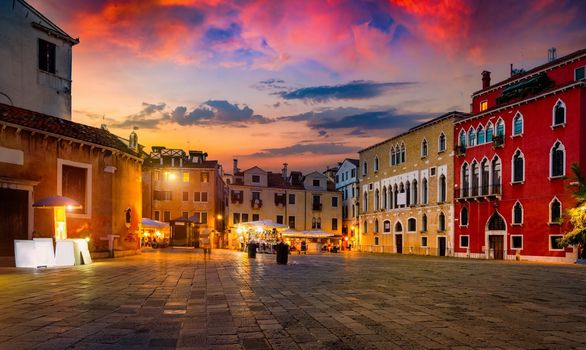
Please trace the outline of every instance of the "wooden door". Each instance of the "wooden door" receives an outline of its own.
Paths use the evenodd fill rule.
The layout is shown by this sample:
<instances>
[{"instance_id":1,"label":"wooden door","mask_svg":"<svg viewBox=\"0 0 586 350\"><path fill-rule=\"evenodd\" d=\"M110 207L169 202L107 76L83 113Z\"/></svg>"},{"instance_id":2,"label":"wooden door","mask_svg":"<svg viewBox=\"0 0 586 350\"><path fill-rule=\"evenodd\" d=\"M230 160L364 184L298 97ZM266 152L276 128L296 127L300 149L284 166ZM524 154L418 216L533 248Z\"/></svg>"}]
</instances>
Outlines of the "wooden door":
<instances>
[{"instance_id":1,"label":"wooden door","mask_svg":"<svg viewBox=\"0 0 586 350\"><path fill-rule=\"evenodd\" d=\"M28 239L28 191L2 188L0 190L0 256L14 256L14 240L24 240Z\"/></svg>"},{"instance_id":2,"label":"wooden door","mask_svg":"<svg viewBox=\"0 0 586 350\"><path fill-rule=\"evenodd\" d=\"M504 240L503 236L499 235L492 235L490 236L489 237L490 247L493 251L495 261L496 260L502 260L504 257Z\"/></svg>"},{"instance_id":3,"label":"wooden door","mask_svg":"<svg viewBox=\"0 0 586 350\"><path fill-rule=\"evenodd\" d=\"M439 252L438 253L439 256L446 256L446 237L438 237Z\"/></svg>"},{"instance_id":4,"label":"wooden door","mask_svg":"<svg viewBox=\"0 0 586 350\"><path fill-rule=\"evenodd\" d=\"M402 254L403 249L402 248L402 235L395 235L395 239L396 253L401 254Z\"/></svg>"},{"instance_id":5,"label":"wooden door","mask_svg":"<svg viewBox=\"0 0 586 350\"><path fill-rule=\"evenodd\" d=\"M173 232L172 245L175 246L186 246L188 242L187 241L187 232L186 228L185 223L181 222L179 226L177 222L173 227Z\"/></svg>"}]
</instances>

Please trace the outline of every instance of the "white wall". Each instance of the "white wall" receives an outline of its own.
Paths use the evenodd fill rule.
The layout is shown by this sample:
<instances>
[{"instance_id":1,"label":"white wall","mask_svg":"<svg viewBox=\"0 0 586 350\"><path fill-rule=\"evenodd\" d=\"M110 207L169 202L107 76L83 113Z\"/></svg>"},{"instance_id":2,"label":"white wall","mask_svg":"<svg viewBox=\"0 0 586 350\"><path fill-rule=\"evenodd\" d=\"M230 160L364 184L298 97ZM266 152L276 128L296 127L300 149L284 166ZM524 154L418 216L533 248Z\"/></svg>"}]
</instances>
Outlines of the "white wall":
<instances>
[{"instance_id":1,"label":"white wall","mask_svg":"<svg viewBox=\"0 0 586 350\"><path fill-rule=\"evenodd\" d=\"M71 119L71 81L72 43L48 34L32 26L33 21L47 27L53 27L53 25L42 19L18 0L0 0L0 78L0 102L66 119ZM56 74L43 72L38 69L38 38L56 44Z\"/></svg>"}]
</instances>

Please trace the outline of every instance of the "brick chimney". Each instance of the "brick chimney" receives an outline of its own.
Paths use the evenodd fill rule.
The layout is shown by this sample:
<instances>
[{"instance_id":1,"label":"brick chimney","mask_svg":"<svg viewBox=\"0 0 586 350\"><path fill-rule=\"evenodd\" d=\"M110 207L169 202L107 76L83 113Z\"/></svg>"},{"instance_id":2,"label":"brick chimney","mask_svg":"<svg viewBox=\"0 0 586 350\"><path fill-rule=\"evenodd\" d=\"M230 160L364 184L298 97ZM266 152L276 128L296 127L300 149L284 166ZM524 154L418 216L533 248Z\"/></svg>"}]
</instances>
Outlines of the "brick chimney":
<instances>
[{"instance_id":1,"label":"brick chimney","mask_svg":"<svg viewBox=\"0 0 586 350\"><path fill-rule=\"evenodd\" d=\"M488 71L483 71L482 74L482 89L486 89L490 87L491 79L490 74L492 73Z\"/></svg>"}]
</instances>

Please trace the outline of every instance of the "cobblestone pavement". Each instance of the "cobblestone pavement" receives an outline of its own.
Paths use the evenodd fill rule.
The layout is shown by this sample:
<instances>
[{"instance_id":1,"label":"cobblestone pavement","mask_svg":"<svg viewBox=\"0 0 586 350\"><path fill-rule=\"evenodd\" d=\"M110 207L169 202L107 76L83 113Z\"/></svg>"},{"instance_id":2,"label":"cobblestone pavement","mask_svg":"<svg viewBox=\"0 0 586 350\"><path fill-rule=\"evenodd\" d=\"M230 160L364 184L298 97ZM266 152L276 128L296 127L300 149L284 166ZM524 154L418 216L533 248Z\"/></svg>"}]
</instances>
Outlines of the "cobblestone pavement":
<instances>
[{"instance_id":1,"label":"cobblestone pavement","mask_svg":"<svg viewBox=\"0 0 586 350\"><path fill-rule=\"evenodd\" d=\"M144 253L140 256L101 261L89 266L35 270L0 268L0 349L163 349L168 348L199 349L546 349L586 348L586 266L554 265L485 261L470 261L446 258L349 254L332 254L317 256L290 256L290 266L276 265L274 256L261 255L249 260L243 253L215 250L209 260L193 250L169 249Z\"/></svg>"}]
</instances>

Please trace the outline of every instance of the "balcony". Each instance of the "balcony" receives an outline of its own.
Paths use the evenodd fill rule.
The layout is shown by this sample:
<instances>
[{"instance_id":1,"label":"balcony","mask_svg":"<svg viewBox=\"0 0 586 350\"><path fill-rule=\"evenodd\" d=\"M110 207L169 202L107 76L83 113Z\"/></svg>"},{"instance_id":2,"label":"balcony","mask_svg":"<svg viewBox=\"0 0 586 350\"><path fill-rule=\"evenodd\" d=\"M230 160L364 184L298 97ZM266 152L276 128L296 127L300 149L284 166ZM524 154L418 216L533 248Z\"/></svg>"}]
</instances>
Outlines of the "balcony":
<instances>
[{"instance_id":1,"label":"balcony","mask_svg":"<svg viewBox=\"0 0 586 350\"><path fill-rule=\"evenodd\" d=\"M322 203L313 203L312 206L312 210L315 211L321 211L322 209Z\"/></svg>"},{"instance_id":2,"label":"balcony","mask_svg":"<svg viewBox=\"0 0 586 350\"><path fill-rule=\"evenodd\" d=\"M281 195L275 194L274 200L275 206L282 208L283 207L286 205L286 197L285 195Z\"/></svg>"},{"instance_id":3,"label":"balcony","mask_svg":"<svg viewBox=\"0 0 586 350\"><path fill-rule=\"evenodd\" d=\"M504 136L502 135L497 135L493 137L493 148L495 149L504 147Z\"/></svg>"},{"instance_id":4,"label":"balcony","mask_svg":"<svg viewBox=\"0 0 586 350\"><path fill-rule=\"evenodd\" d=\"M455 148L456 157L457 156L461 156L465 155L466 151L466 146L462 145L457 145Z\"/></svg>"},{"instance_id":5,"label":"balcony","mask_svg":"<svg viewBox=\"0 0 586 350\"><path fill-rule=\"evenodd\" d=\"M260 209L262 206L262 200L258 199L255 199L251 200L251 207L254 209Z\"/></svg>"},{"instance_id":6,"label":"balcony","mask_svg":"<svg viewBox=\"0 0 586 350\"><path fill-rule=\"evenodd\" d=\"M455 189L455 198L460 201L477 200L482 200L486 197L496 197L502 195L502 186L499 184L495 184L491 185L475 186L469 188L459 189Z\"/></svg>"}]
</instances>

